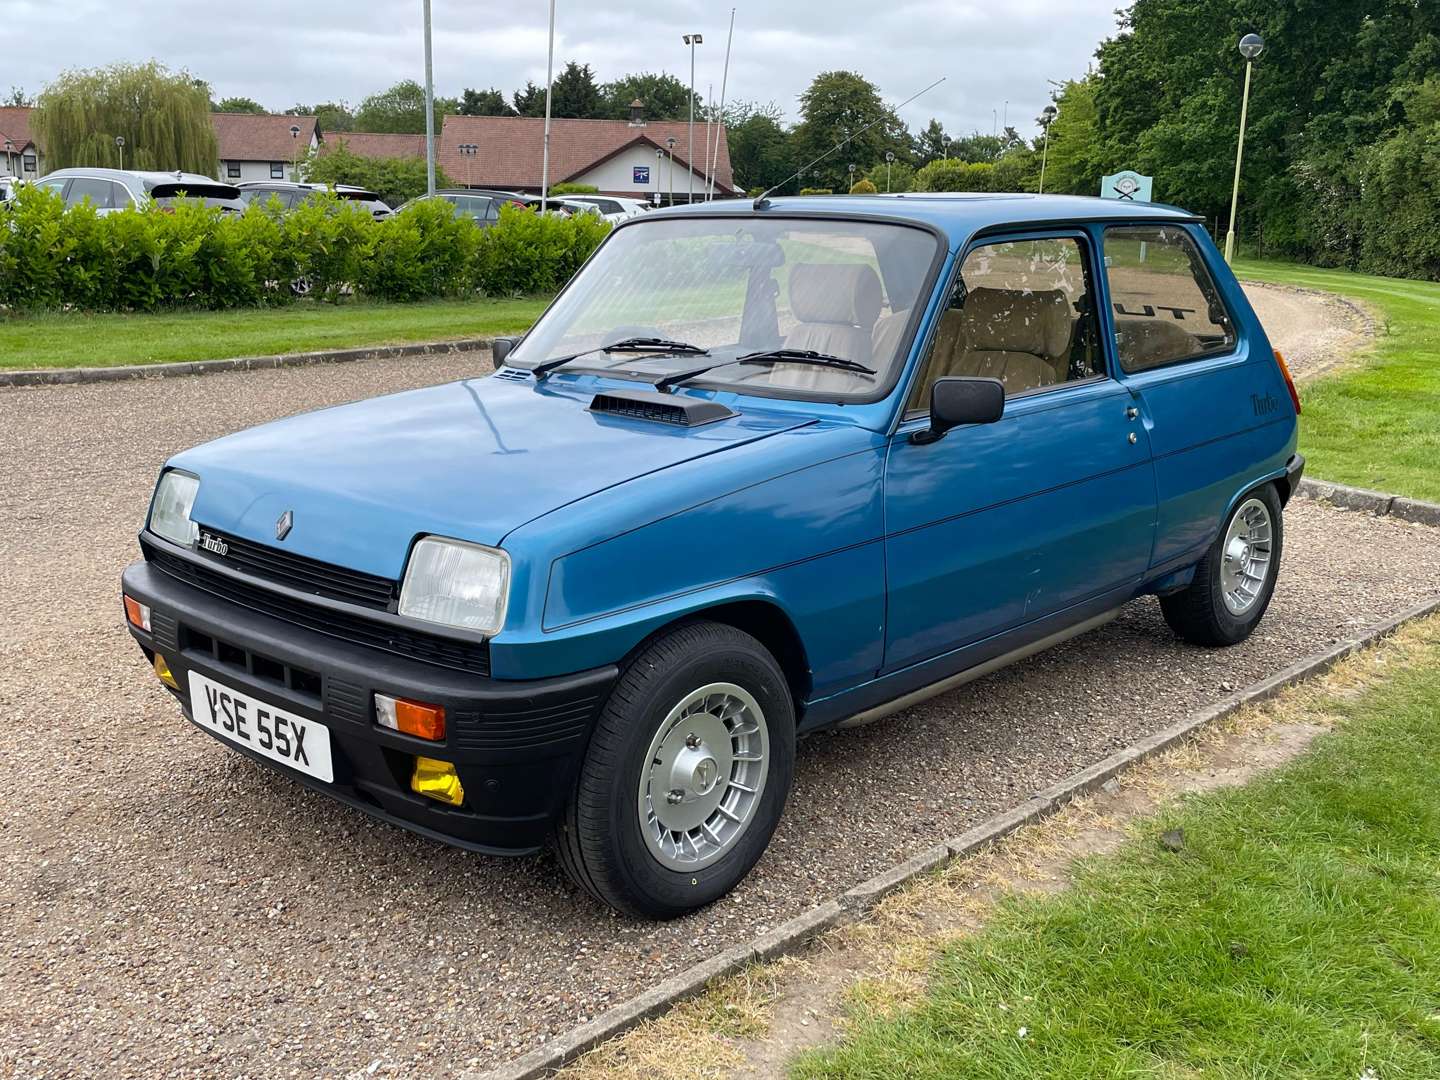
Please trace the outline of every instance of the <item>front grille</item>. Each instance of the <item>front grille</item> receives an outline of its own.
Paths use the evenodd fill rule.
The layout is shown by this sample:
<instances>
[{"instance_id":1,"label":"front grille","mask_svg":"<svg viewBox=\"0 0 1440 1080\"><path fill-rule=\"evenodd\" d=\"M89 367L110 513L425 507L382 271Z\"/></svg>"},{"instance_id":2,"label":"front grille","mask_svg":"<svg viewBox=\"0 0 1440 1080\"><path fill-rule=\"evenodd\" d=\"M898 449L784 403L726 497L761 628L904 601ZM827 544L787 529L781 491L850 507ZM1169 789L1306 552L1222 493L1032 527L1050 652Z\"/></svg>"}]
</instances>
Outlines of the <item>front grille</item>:
<instances>
[{"instance_id":1,"label":"front grille","mask_svg":"<svg viewBox=\"0 0 1440 1080\"><path fill-rule=\"evenodd\" d=\"M397 655L474 674L489 676L490 668L488 644L452 639L382 624L361 614L334 611L281 595L260 586L233 579L206 566L146 544L147 559L157 568L181 581L243 607L337 639L382 650Z\"/></svg>"},{"instance_id":2,"label":"front grille","mask_svg":"<svg viewBox=\"0 0 1440 1080\"><path fill-rule=\"evenodd\" d=\"M254 577L280 584L295 590L378 610L389 610L395 595L395 582L390 579L337 566L250 541L200 524L201 537L212 537L226 548L225 555L218 554L212 549L197 546L197 553Z\"/></svg>"},{"instance_id":3,"label":"front grille","mask_svg":"<svg viewBox=\"0 0 1440 1080\"><path fill-rule=\"evenodd\" d=\"M181 647L186 654L202 656L219 666L241 671L257 679L318 699L321 693L322 681L318 673L273 659L218 638L213 637L187 625L181 624Z\"/></svg>"}]
</instances>

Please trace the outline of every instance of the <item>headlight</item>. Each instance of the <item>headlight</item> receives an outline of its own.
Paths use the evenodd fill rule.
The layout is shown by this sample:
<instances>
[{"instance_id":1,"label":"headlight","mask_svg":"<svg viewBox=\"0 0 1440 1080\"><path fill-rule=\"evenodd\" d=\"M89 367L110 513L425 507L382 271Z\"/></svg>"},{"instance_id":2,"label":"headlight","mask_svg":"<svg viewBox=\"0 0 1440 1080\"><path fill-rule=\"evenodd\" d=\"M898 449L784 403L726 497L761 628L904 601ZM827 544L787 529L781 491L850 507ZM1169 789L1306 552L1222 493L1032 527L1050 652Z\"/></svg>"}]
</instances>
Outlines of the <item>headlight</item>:
<instances>
[{"instance_id":1,"label":"headlight","mask_svg":"<svg viewBox=\"0 0 1440 1080\"><path fill-rule=\"evenodd\" d=\"M493 635L499 632L504 622L509 588L509 558L504 551L454 540L426 537L418 542L412 552L402 587L398 611L402 615Z\"/></svg>"},{"instance_id":2,"label":"headlight","mask_svg":"<svg viewBox=\"0 0 1440 1080\"><path fill-rule=\"evenodd\" d=\"M191 520L191 513L199 484L198 478L193 475L170 469L161 476L152 503L149 526L152 532L175 543L190 547L197 537L197 528Z\"/></svg>"}]
</instances>

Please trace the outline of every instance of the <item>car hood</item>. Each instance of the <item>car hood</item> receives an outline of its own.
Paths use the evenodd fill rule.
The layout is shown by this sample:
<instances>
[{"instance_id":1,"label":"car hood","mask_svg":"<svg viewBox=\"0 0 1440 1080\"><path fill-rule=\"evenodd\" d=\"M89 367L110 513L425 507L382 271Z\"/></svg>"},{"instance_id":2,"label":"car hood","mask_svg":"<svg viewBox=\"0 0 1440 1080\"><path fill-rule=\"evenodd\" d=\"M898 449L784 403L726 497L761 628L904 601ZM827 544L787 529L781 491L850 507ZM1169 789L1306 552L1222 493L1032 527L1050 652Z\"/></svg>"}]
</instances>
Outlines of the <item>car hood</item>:
<instances>
[{"instance_id":1,"label":"car hood","mask_svg":"<svg viewBox=\"0 0 1440 1080\"><path fill-rule=\"evenodd\" d=\"M489 377L446 384L303 414L227 436L177 455L169 464L200 476L193 520L208 527L316 559L391 578L399 577L414 537L430 533L494 545L519 526L574 501L667 467L805 425L810 420L792 413L755 411L692 428L588 412L593 391ZM276 540L277 521L290 510L293 526L282 542Z\"/></svg>"}]
</instances>

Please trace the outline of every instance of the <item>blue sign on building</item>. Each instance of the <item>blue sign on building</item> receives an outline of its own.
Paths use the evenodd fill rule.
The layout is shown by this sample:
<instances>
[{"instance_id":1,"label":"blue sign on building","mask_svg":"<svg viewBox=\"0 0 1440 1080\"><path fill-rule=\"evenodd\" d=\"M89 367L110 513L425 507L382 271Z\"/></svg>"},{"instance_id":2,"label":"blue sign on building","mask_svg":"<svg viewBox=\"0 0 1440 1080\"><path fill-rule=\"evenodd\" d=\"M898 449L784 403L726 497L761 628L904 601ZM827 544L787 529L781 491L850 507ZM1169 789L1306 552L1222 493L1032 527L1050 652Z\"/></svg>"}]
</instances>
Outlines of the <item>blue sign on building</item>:
<instances>
[{"instance_id":1,"label":"blue sign on building","mask_svg":"<svg viewBox=\"0 0 1440 1080\"><path fill-rule=\"evenodd\" d=\"M636 185L650 185L650 166L646 165L642 166L637 165L632 167L632 182Z\"/></svg>"}]
</instances>

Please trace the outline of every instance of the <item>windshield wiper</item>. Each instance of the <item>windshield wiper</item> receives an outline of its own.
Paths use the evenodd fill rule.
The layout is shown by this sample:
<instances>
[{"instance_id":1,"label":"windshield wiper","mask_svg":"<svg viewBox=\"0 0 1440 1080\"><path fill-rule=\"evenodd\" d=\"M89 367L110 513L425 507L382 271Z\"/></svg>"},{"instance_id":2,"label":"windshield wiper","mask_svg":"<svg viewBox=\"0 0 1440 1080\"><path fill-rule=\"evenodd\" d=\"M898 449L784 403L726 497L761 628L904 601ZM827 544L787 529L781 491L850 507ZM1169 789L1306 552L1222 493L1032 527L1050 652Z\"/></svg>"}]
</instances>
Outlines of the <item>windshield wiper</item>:
<instances>
[{"instance_id":1,"label":"windshield wiper","mask_svg":"<svg viewBox=\"0 0 1440 1080\"><path fill-rule=\"evenodd\" d=\"M709 355L708 350L689 343L656 337L631 337L602 346L545 361L530 369L538 382L552 371L582 357L598 352L652 352L670 354Z\"/></svg>"},{"instance_id":2,"label":"windshield wiper","mask_svg":"<svg viewBox=\"0 0 1440 1080\"><path fill-rule=\"evenodd\" d=\"M877 373L875 369L851 360L812 350L778 348L745 354L732 359L689 370L674 373L657 381L654 386L657 391L664 391L717 368L744 363L792 363L835 368L873 376Z\"/></svg>"}]
</instances>

